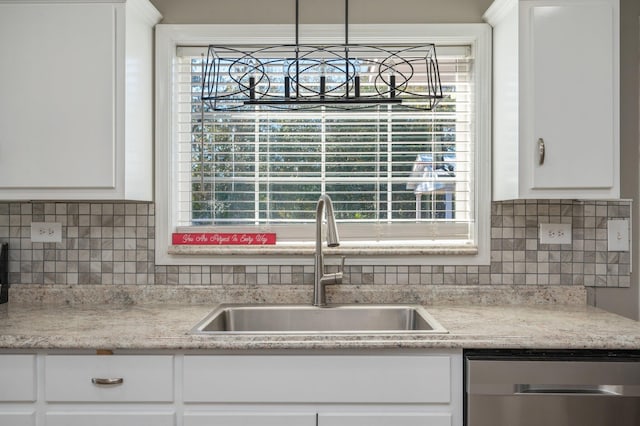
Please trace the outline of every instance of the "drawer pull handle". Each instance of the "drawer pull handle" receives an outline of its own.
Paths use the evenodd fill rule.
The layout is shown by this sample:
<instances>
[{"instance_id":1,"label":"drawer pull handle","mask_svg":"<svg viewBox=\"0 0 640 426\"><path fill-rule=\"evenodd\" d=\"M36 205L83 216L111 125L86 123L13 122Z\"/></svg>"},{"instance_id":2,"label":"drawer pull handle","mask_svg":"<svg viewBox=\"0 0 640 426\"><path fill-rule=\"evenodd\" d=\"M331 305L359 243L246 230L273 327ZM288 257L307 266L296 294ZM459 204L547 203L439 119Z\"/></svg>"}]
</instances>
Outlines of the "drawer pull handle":
<instances>
[{"instance_id":1,"label":"drawer pull handle","mask_svg":"<svg viewBox=\"0 0 640 426\"><path fill-rule=\"evenodd\" d=\"M92 377L91 382L96 385L118 385L123 383L124 382L123 378L93 378Z\"/></svg>"}]
</instances>

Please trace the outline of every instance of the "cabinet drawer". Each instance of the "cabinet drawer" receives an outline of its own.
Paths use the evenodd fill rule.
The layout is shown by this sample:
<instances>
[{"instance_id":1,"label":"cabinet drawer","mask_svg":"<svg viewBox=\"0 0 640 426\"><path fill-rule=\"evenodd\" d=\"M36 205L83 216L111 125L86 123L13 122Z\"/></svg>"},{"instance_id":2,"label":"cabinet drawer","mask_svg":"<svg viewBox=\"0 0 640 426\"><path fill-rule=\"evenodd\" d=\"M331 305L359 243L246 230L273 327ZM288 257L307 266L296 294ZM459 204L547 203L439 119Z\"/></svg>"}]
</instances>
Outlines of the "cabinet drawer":
<instances>
[{"instance_id":1,"label":"cabinet drawer","mask_svg":"<svg viewBox=\"0 0 640 426\"><path fill-rule=\"evenodd\" d=\"M173 356L75 356L53 355L46 358L45 371L45 396L47 401L54 402L72 401L83 402L168 402L173 400ZM92 382L93 379L103 379L116 381L121 383L109 384L97 384Z\"/></svg>"},{"instance_id":2,"label":"cabinet drawer","mask_svg":"<svg viewBox=\"0 0 640 426\"><path fill-rule=\"evenodd\" d=\"M102 412L92 412L90 413L48 413L46 416L46 426L139 426L175 426L176 422L174 413L124 413Z\"/></svg>"},{"instance_id":3,"label":"cabinet drawer","mask_svg":"<svg viewBox=\"0 0 640 426\"><path fill-rule=\"evenodd\" d=\"M35 401L36 397L36 392L35 355L0 355L0 401L9 401L13 402L26 401Z\"/></svg>"},{"instance_id":4,"label":"cabinet drawer","mask_svg":"<svg viewBox=\"0 0 640 426\"><path fill-rule=\"evenodd\" d=\"M451 414L447 413L391 413L347 414L343 413L337 414L324 414L322 413L318 415L318 426L421 426L451 426L452 423Z\"/></svg>"},{"instance_id":5,"label":"cabinet drawer","mask_svg":"<svg viewBox=\"0 0 640 426\"><path fill-rule=\"evenodd\" d=\"M184 398L186 402L224 402L228 403L245 402L267 403L276 402L305 403L450 403L451 362L448 356L236 356L186 356L184 362Z\"/></svg>"},{"instance_id":6,"label":"cabinet drawer","mask_svg":"<svg viewBox=\"0 0 640 426\"><path fill-rule=\"evenodd\" d=\"M7 412L3 413L0 413L0 425L21 426L36 426L36 417L34 412L24 413L16 413Z\"/></svg>"},{"instance_id":7,"label":"cabinet drawer","mask_svg":"<svg viewBox=\"0 0 640 426\"><path fill-rule=\"evenodd\" d=\"M233 413L185 413L183 423L184 426L316 426L316 413L251 413L231 412Z\"/></svg>"}]
</instances>

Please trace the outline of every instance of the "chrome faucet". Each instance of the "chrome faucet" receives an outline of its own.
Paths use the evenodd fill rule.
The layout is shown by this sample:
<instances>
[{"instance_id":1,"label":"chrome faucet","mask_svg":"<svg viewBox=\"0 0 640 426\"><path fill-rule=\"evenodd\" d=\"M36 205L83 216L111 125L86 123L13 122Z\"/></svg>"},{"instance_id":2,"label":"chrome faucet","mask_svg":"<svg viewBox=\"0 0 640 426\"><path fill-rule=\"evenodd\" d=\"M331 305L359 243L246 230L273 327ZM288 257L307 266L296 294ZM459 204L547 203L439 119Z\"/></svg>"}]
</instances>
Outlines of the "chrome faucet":
<instances>
[{"instance_id":1,"label":"chrome faucet","mask_svg":"<svg viewBox=\"0 0 640 426\"><path fill-rule=\"evenodd\" d=\"M314 298L313 305L320 307L326 306L325 289L325 285L330 284L339 284L342 282L344 265L344 258L343 256L341 270L335 273L325 274L322 247L322 232L323 210L326 214L327 220L327 231L326 238L328 247L335 247L340 245L331 198L326 194L322 194L317 202L316 215L316 240L315 257L314 280Z\"/></svg>"}]
</instances>

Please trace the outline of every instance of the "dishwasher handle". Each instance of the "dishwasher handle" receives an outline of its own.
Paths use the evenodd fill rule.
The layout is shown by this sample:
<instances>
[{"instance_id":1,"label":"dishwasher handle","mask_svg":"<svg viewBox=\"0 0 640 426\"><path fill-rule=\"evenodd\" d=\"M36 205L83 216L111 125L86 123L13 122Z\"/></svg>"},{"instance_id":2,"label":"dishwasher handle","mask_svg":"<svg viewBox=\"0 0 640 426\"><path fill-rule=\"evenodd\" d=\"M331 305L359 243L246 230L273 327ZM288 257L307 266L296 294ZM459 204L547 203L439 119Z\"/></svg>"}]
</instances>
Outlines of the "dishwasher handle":
<instances>
[{"instance_id":1,"label":"dishwasher handle","mask_svg":"<svg viewBox=\"0 0 640 426\"><path fill-rule=\"evenodd\" d=\"M559 385L555 384L551 385L541 384L518 384L515 388L515 394L524 395L546 395L550 394L559 395L571 395L575 396L580 395L605 395L618 396L622 395L624 391L622 386L608 385Z\"/></svg>"},{"instance_id":2,"label":"dishwasher handle","mask_svg":"<svg viewBox=\"0 0 640 426\"><path fill-rule=\"evenodd\" d=\"M504 383L500 384L488 384L472 384L468 386L467 391L468 395L503 396L523 396L560 395L577 397L584 396L593 396L595 395L608 397L612 396L625 397L640 397L640 385L602 385L552 384L508 384Z\"/></svg>"}]
</instances>

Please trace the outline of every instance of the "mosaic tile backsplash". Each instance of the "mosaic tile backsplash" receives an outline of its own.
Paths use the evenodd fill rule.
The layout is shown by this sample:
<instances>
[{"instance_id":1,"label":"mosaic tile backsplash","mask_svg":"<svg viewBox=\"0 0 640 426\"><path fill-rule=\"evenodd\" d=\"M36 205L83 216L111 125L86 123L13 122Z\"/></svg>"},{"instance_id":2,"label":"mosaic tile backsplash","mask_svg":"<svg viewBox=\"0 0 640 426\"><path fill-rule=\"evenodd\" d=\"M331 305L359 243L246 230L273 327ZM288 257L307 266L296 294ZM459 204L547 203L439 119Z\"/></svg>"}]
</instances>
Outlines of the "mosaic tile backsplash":
<instances>
[{"instance_id":1,"label":"mosaic tile backsplash","mask_svg":"<svg viewBox=\"0 0 640 426\"><path fill-rule=\"evenodd\" d=\"M272 265L222 266L163 266L154 264L155 213L153 203L7 202L0 204L0 242L10 242L9 280L15 284L105 285L112 284L264 285L273 284L313 284L313 266ZM526 201L493 202L492 207L491 230L491 265L484 266L346 266L344 284L417 285L581 285L589 287L630 287L630 252L608 252L607 247L607 219L630 218L631 201L613 201L535 200ZM538 242L538 227L539 223L571 223L573 244L559 245L545 245ZM61 243L31 243L31 222L61 222L63 239Z\"/></svg>"}]
</instances>

